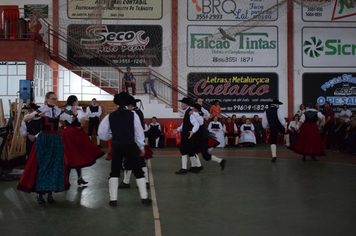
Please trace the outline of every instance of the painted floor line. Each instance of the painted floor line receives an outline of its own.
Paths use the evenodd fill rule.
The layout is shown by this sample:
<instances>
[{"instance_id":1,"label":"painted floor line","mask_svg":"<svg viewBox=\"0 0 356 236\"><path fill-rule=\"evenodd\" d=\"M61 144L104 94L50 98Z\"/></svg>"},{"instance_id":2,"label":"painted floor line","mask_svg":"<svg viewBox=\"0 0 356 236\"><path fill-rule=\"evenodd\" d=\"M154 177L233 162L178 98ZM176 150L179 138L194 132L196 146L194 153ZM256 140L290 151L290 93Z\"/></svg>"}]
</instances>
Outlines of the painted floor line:
<instances>
[{"instance_id":1,"label":"painted floor line","mask_svg":"<svg viewBox=\"0 0 356 236\"><path fill-rule=\"evenodd\" d=\"M160 219L159 212L156 195L154 182L152 168L150 160L147 160L148 169L150 186L151 195L153 212L155 229L155 236L162 236L161 229L161 224Z\"/></svg>"}]
</instances>

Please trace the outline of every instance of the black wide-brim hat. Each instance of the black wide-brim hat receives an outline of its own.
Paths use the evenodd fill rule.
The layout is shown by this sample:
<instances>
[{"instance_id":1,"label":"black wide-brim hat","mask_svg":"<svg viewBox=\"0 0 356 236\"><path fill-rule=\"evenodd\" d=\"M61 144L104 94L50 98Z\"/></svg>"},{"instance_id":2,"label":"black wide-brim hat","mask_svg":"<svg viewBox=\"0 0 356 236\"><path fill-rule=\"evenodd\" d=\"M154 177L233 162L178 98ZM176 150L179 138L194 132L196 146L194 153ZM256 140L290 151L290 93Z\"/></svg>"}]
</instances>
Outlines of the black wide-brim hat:
<instances>
[{"instance_id":1,"label":"black wide-brim hat","mask_svg":"<svg viewBox=\"0 0 356 236\"><path fill-rule=\"evenodd\" d=\"M136 101L134 97L125 92L120 92L119 94L115 94L113 101L116 105L123 106L130 105L130 104L134 106L135 108L136 104Z\"/></svg>"},{"instance_id":2,"label":"black wide-brim hat","mask_svg":"<svg viewBox=\"0 0 356 236\"><path fill-rule=\"evenodd\" d=\"M22 108L25 109L31 109L35 110L39 108L40 106L37 105L33 103L30 103L26 106Z\"/></svg>"},{"instance_id":3,"label":"black wide-brim hat","mask_svg":"<svg viewBox=\"0 0 356 236\"><path fill-rule=\"evenodd\" d=\"M192 103L191 99L187 97L182 98L184 99L179 100L179 102L184 103L190 106Z\"/></svg>"},{"instance_id":4,"label":"black wide-brim hat","mask_svg":"<svg viewBox=\"0 0 356 236\"><path fill-rule=\"evenodd\" d=\"M273 104L279 104L281 105L284 104L277 99L272 99L274 100L270 103Z\"/></svg>"},{"instance_id":5,"label":"black wide-brim hat","mask_svg":"<svg viewBox=\"0 0 356 236\"><path fill-rule=\"evenodd\" d=\"M197 104L191 105L198 110L200 113L201 111L201 105L196 103Z\"/></svg>"}]
</instances>

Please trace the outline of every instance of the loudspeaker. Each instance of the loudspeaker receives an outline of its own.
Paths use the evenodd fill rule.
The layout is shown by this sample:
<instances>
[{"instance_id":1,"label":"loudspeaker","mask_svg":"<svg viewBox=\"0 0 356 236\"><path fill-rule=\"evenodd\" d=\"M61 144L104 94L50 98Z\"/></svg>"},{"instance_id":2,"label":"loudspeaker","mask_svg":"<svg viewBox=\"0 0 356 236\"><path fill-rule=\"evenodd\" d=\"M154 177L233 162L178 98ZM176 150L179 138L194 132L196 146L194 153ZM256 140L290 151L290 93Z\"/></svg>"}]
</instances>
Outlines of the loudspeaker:
<instances>
[{"instance_id":1,"label":"loudspeaker","mask_svg":"<svg viewBox=\"0 0 356 236\"><path fill-rule=\"evenodd\" d=\"M31 101L33 100L32 93L31 82L33 81L29 80L20 80L20 99L23 99L24 103L26 103L28 99Z\"/></svg>"}]
</instances>

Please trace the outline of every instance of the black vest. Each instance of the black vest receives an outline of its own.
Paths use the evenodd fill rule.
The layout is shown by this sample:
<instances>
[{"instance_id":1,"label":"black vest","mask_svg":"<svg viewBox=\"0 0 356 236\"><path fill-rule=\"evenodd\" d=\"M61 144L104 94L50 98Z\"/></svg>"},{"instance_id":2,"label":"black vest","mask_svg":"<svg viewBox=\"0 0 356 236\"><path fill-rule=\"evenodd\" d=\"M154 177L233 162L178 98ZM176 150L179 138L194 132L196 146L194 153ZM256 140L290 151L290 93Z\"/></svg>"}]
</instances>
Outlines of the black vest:
<instances>
[{"instance_id":1,"label":"black vest","mask_svg":"<svg viewBox=\"0 0 356 236\"><path fill-rule=\"evenodd\" d=\"M244 126L244 131L251 130L251 126Z\"/></svg>"},{"instance_id":2,"label":"black vest","mask_svg":"<svg viewBox=\"0 0 356 236\"><path fill-rule=\"evenodd\" d=\"M27 132L31 135L35 135L39 133L41 129L41 119L35 120L33 118L33 120L26 122L25 123L27 128Z\"/></svg>"},{"instance_id":3,"label":"black vest","mask_svg":"<svg viewBox=\"0 0 356 236\"><path fill-rule=\"evenodd\" d=\"M89 106L89 108L92 113L97 112L98 112L99 108L99 106Z\"/></svg>"},{"instance_id":4,"label":"black vest","mask_svg":"<svg viewBox=\"0 0 356 236\"><path fill-rule=\"evenodd\" d=\"M134 125L134 113L128 110L122 109L118 109L110 114L109 116L109 120L110 126L112 133L112 141L113 145L124 145L131 144L129 145L135 144Z\"/></svg>"},{"instance_id":5,"label":"black vest","mask_svg":"<svg viewBox=\"0 0 356 236\"><path fill-rule=\"evenodd\" d=\"M317 112L315 111L307 111L304 113L305 117L305 122L308 123L316 123L318 120Z\"/></svg>"},{"instance_id":6,"label":"black vest","mask_svg":"<svg viewBox=\"0 0 356 236\"><path fill-rule=\"evenodd\" d=\"M189 114L192 109L190 108L188 108L184 115L183 122L182 132L182 136L185 138L189 137L189 131L191 131L193 127L193 126L190 121L190 114Z\"/></svg>"},{"instance_id":7,"label":"black vest","mask_svg":"<svg viewBox=\"0 0 356 236\"><path fill-rule=\"evenodd\" d=\"M278 117L278 113L277 115L278 108L273 106L273 107L268 108L266 111L267 119L270 127L275 127L280 126L282 125L279 120Z\"/></svg>"},{"instance_id":8,"label":"black vest","mask_svg":"<svg viewBox=\"0 0 356 236\"><path fill-rule=\"evenodd\" d=\"M211 127L213 129L220 129L219 124L212 124Z\"/></svg>"}]
</instances>

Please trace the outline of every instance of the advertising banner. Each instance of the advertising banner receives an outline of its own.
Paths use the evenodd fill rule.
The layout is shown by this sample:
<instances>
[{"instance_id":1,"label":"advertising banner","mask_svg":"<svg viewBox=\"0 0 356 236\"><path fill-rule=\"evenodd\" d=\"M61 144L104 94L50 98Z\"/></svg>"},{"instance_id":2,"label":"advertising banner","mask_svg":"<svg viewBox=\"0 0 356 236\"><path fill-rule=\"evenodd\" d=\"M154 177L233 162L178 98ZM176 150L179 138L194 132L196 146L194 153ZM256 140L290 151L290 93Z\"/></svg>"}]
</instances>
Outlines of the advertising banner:
<instances>
[{"instance_id":1,"label":"advertising banner","mask_svg":"<svg viewBox=\"0 0 356 236\"><path fill-rule=\"evenodd\" d=\"M328 27L322 28L306 27L302 29L302 63L304 67L324 67L328 68L333 67L355 67L356 55L356 41L355 43L356 28Z\"/></svg>"},{"instance_id":2,"label":"advertising banner","mask_svg":"<svg viewBox=\"0 0 356 236\"><path fill-rule=\"evenodd\" d=\"M25 18L29 18L29 15L34 13L37 12L40 14L38 16L42 18L48 18L48 5L46 4L27 4L25 5L24 6L24 16Z\"/></svg>"},{"instance_id":3,"label":"advertising banner","mask_svg":"<svg viewBox=\"0 0 356 236\"><path fill-rule=\"evenodd\" d=\"M68 12L68 18L73 19L86 19L90 18L95 19L131 19L146 20L144 19L154 20L161 19L163 14L162 10L163 4L163 0L115 0L111 1L85 0L67 0Z\"/></svg>"},{"instance_id":4,"label":"advertising banner","mask_svg":"<svg viewBox=\"0 0 356 236\"><path fill-rule=\"evenodd\" d=\"M330 22L334 21L341 22L356 22L356 4L354 0L305 0L301 3L303 4L302 11L302 18L304 21L325 22Z\"/></svg>"},{"instance_id":5,"label":"advertising banner","mask_svg":"<svg viewBox=\"0 0 356 236\"><path fill-rule=\"evenodd\" d=\"M214 26L209 26L195 25L193 26L188 26L187 33L187 66L192 67L278 67L278 28L273 26L269 27L256 27Z\"/></svg>"},{"instance_id":6,"label":"advertising banner","mask_svg":"<svg viewBox=\"0 0 356 236\"><path fill-rule=\"evenodd\" d=\"M304 104L310 102L314 104L318 102L321 106L325 104L326 101L329 101L331 106L335 112L340 112L342 105L347 104L350 110L354 113L356 112L356 73L354 72L352 73L304 73L302 79L303 77L303 96L302 100Z\"/></svg>"},{"instance_id":7,"label":"advertising banner","mask_svg":"<svg viewBox=\"0 0 356 236\"><path fill-rule=\"evenodd\" d=\"M198 97L203 98L206 102L210 103L216 100L218 100L220 104L222 113L260 113L267 109L274 98L278 98L278 75L275 73L188 73L188 92Z\"/></svg>"},{"instance_id":8,"label":"advertising banner","mask_svg":"<svg viewBox=\"0 0 356 236\"><path fill-rule=\"evenodd\" d=\"M188 20L193 21L249 21L253 20L264 21L274 21L278 19L278 0L264 0L252 1L230 0L187 0L188 12Z\"/></svg>"},{"instance_id":9,"label":"advertising banner","mask_svg":"<svg viewBox=\"0 0 356 236\"><path fill-rule=\"evenodd\" d=\"M68 36L67 53L68 59L84 66L110 66L111 63L121 67L129 66L134 67L141 67L145 66L145 60L150 59L153 67L159 67L162 63L162 27L159 25L82 25L72 24L68 26Z\"/></svg>"}]
</instances>

